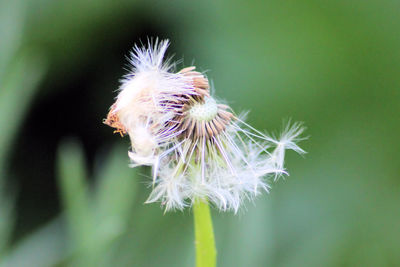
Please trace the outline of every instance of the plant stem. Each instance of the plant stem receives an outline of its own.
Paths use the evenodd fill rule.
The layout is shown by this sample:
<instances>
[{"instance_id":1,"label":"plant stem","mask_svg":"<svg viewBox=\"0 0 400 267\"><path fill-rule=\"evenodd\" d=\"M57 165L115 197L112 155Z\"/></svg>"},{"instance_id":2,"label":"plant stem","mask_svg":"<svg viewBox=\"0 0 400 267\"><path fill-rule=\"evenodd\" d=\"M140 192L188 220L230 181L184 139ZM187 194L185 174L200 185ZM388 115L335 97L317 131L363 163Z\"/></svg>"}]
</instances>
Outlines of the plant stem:
<instances>
[{"instance_id":1,"label":"plant stem","mask_svg":"<svg viewBox=\"0 0 400 267\"><path fill-rule=\"evenodd\" d=\"M196 267L216 267L216 251L214 237L212 222L209 205L206 200L196 200L193 206L194 219L195 235L196 261Z\"/></svg>"}]
</instances>

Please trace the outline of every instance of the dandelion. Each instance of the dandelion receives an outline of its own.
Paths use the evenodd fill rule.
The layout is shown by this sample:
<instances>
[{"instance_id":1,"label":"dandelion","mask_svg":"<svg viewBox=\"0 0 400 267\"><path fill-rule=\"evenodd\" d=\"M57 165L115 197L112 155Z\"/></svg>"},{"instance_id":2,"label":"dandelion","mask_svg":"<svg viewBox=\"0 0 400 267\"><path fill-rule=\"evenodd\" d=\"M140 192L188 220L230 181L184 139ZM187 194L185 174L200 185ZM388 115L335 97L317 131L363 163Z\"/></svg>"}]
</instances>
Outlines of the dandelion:
<instances>
[{"instance_id":1,"label":"dandelion","mask_svg":"<svg viewBox=\"0 0 400 267\"><path fill-rule=\"evenodd\" d=\"M133 166L148 165L153 166L153 189L146 203L159 201L165 206L166 210L181 209L192 205L198 199L207 199L222 211L231 210L237 212L243 201L255 197L262 191L270 191L269 181L271 177L277 178L287 173L284 167L285 149L291 149L301 154L305 152L296 143L304 129L300 124L287 125L279 138L274 138L259 131L247 124L243 116L237 116L228 105L218 103L209 93L209 84L207 78L192 67L186 68L176 73L171 71L175 67L170 58L163 61L169 41L157 41L146 48L135 47L130 59L131 71L124 77L116 101L111 108L105 123L115 128L120 135L128 134L131 140L132 148L129 154Z\"/></svg>"},{"instance_id":2,"label":"dandelion","mask_svg":"<svg viewBox=\"0 0 400 267\"><path fill-rule=\"evenodd\" d=\"M287 124L278 138L266 134L245 123L245 115L237 115L228 105L221 103L210 94L210 87L206 75L196 71L194 66L185 68L178 72L173 72L177 65L170 58L164 59L168 41L156 42L149 42L147 48L135 46L130 58L130 71L122 80L118 95L104 122L122 136L128 134L131 141L131 149L128 154L132 162L131 166L148 165L152 167L152 190L146 203L159 202L165 207L165 211L193 207L195 217L197 248L197 259L199 266L213 266L215 262L215 248L209 211L207 203L211 203L220 210L237 212L245 200L251 200L262 192L270 190L270 181L287 174L284 164L285 151L289 149L301 154L306 153L297 144L304 129L301 123Z\"/></svg>"}]
</instances>

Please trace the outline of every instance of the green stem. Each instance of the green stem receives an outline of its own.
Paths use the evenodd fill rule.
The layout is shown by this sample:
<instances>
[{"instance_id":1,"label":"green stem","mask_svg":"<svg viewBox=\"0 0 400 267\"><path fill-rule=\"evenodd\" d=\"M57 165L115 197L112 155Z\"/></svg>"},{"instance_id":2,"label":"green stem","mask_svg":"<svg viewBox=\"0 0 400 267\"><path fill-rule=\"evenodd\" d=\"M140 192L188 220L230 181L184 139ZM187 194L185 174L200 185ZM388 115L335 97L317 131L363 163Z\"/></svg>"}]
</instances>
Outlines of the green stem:
<instances>
[{"instance_id":1,"label":"green stem","mask_svg":"<svg viewBox=\"0 0 400 267\"><path fill-rule=\"evenodd\" d=\"M196 267L216 267L216 251L214 237L213 229L209 206L207 202L202 200L196 200L193 206L194 219L195 235L196 259Z\"/></svg>"}]
</instances>

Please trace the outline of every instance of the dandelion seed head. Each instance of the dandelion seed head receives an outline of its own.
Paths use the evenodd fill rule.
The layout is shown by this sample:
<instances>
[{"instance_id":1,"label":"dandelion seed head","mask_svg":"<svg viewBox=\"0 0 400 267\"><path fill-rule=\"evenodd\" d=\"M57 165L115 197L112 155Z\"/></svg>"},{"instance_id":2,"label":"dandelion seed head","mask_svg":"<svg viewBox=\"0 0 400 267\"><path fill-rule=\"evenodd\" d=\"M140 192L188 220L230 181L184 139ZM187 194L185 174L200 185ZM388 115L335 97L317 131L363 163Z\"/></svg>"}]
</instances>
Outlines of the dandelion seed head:
<instances>
[{"instance_id":1,"label":"dandelion seed head","mask_svg":"<svg viewBox=\"0 0 400 267\"><path fill-rule=\"evenodd\" d=\"M131 70L122 81L116 101L112 106L105 122L121 135L129 134L132 147L128 154L132 162L131 166L147 165L152 166L153 172L151 185L152 190L146 203L159 202L164 206L166 211L190 207L197 199L206 199L220 210L237 212L245 200L251 200L262 192L270 192L270 182L287 173L284 164L285 151L289 149L301 154L306 152L298 146L304 128L300 123L288 124L278 138L264 134L245 122L244 116L237 116L229 106L220 103L210 95L209 81L205 75L196 71L194 66L185 68L175 73L173 70L177 65L170 60L164 58L169 41L155 41L149 42L147 47L135 46L130 58Z\"/></svg>"}]
</instances>

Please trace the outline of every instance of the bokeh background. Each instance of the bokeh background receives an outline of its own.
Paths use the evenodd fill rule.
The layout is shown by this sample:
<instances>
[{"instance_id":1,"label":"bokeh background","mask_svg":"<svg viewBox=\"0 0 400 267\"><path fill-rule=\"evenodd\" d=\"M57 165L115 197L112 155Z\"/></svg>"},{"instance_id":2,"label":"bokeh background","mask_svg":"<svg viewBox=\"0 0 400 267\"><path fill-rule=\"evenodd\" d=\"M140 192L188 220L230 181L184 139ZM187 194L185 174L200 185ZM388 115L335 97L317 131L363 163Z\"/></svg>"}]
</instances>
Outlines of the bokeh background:
<instances>
[{"instance_id":1,"label":"bokeh background","mask_svg":"<svg viewBox=\"0 0 400 267\"><path fill-rule=\"evenodd\" d=\"M128 140L112 134L112 130L101 123L115 97L119 78L125 73L126 57L134 44L149 37L169 38L172 44L168 53L178 59L183 58L183 65L196 64L214 83L216 96L227 101L237 111L250 110L249 122L257 128L275 132L280 130L283 118L306 122L308 139L301 144L308 154L302 157L289 152L287 163L291 176L272 185L274 190L245 205L238 215L213 211L219 266L400 266L400 164L399 160L400 102L400 2L392 0L278 1L164 1L0 0L0 266L194 266L194 247L191 211L164 213L158 204L143 205L149 190L145 185L150 171L145 168L129 169L127 156Z\"/></svg>"}]
</instances>

